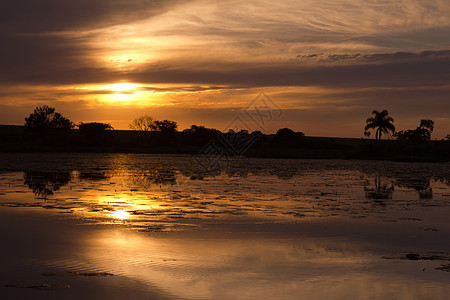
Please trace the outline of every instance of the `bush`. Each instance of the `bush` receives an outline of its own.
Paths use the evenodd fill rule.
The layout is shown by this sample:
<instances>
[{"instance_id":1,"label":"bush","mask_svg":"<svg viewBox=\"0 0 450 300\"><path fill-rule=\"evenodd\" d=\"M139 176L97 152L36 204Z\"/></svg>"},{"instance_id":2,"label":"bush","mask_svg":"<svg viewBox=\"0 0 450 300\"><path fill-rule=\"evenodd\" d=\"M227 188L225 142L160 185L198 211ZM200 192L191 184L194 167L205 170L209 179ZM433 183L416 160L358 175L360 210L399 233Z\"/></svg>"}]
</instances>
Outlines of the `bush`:
<instances>
[{"instance_id":1,"label":"bush","mask_svg":"<svg viewBox=\"0 0 450 300\"><path fill-rule=\"evenodd\" d=\"M28 131L35 132L58 131L68 131L74 127L74 123L67 118L63 117L60 113L56 112L55 108L44 105L45 106L37 107L35 108L33 113L29 115L29 117L25 119L25 129Z\"/></svg>"},{"instance_id":2,"label":"bush","mask_svg":"<svg viewBox=\"0 0 450 300\"><path fill-rule=\"evenodd\" d=\"M82 135L89 144L95 144L97 145L105 142L105 132L108 130L113 130L113 128L110 124L106 123L92 122L90 123L80 123L78 126L80 134Z\"/></svg>"}]
</instances>

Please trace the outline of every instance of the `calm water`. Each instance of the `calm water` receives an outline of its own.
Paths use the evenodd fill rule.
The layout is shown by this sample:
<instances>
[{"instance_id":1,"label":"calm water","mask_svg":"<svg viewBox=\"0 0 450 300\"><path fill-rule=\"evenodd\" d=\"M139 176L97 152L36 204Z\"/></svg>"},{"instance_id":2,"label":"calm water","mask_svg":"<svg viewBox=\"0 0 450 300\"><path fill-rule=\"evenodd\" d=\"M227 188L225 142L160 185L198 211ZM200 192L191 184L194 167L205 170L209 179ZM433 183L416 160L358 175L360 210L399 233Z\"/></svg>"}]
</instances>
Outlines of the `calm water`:
<instances>
[{"instance_id":1,"label":"calm water","mask_svg":"<svg viewBox=\"0 0 450 300\"><path fill-rule=\"evenodd\" d=\"M15 282L17 288L1 288L0 292L11 297L24 296L78 298L80 290L98 292L96 298L132 295L136 298L237 299L347 299L351 298L370 299L447 299L450 292L450 274L445 267L448 263L450 223L450 164L432 164L323 160L230 159L215 173L206 173L196 157L185 156L100 154L0 154L0 207L3 213L2 238L17 241L16 251L3 250L4 271L0 278L3 284ZM19 288L16 283L32 281L72 286L68 289L49 291ZM87 272L85 270L115 274L104 278L84 278L62 275L68 272ZM49 271L59 275L47 277L40 274ZM8 233L4 226L12 226Z\"/></svg>"}]
</instances>

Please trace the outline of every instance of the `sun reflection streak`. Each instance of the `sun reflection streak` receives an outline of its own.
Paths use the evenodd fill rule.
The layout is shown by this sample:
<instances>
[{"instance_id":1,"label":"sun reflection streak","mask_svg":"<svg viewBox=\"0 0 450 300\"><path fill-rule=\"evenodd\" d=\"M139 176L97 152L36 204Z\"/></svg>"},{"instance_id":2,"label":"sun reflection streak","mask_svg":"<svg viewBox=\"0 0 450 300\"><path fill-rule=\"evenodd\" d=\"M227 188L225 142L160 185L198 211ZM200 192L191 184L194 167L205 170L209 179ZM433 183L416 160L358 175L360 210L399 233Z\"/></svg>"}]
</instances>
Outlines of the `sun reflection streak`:
<instances>
[{"instance_id":1,"label":"sun reflection streak","mask_svg":"<svg viewBox=\"0 0 450 300\"><path fill-rule=\"evenodd\" d=\"M115 219L124 220L128 219L130 217L130 213L126 211L121 210L119 211L115 211L111 213L111 217Z\"/></svg>"}]
</instances>

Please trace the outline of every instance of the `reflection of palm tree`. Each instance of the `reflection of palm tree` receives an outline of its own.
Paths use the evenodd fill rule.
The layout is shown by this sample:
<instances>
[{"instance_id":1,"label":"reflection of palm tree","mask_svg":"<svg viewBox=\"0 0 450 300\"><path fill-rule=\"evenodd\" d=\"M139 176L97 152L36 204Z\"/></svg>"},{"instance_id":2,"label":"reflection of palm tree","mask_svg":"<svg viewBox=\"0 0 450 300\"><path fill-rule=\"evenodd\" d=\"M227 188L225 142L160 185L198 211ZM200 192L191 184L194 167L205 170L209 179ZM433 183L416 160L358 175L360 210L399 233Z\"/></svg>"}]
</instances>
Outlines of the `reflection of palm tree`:
<instances>
[{"instance_id":1,"label":"reflection of palm tree","mask_svg":"<svg viewBox=\"0 0 450 300\"><path fill-rule=\"evenodd\" d=\"M367 124L365 128L366 131L370 129L376 129L376 140L380 140L383 133L387 134L390 132L395 132L395 126L393 125L394 119L388 115L388 111L384 110L381 112L375 110L371 113L375 116L367 119L366 122Z\"/></svg>"},{"instance_id":2,"label":"reflection of palm tree","mask_svg":"<svg viewBox=\"0 0 450 300\"><path fill-rule=\"evenodd\" d=\"M374 187L370 187L366 186L364 187L365 195L367 199L375 200L377 202L382 202L378 200L387 199L392 199L394 188L392 181L387 182L383 182L380 175L377 175L375 178Z\"/></svg>"}]
</instances>

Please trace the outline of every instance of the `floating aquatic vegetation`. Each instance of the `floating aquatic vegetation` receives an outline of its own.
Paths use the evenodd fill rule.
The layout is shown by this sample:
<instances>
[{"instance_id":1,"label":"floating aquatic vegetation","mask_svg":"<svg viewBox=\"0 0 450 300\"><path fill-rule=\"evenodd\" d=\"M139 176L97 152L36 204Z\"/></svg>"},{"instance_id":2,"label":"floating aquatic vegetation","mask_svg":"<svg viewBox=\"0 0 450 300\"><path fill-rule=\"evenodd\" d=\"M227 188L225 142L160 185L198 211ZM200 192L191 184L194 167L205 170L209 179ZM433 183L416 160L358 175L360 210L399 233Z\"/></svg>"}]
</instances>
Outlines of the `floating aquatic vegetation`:
<instances>
[{"instance_id":1,"label":"floating aquatic vegetation","mask_svg":"<svg viewBox=\"0 0 450 300\"><path fill-rule=\"evenodd\" d=\"M441 265L441 266L434 269L444 271L446 272L450 272L450 264L445 264L447 265Z\"/></svg>"},{"instance_id":2,"label":"floating aquatic vegetation","mask_svg":"<svg viewBox=\"0 0 450 300\"><path fill-rule=\"evenodd\" d=\"M382 258L387 259L391 259L410 260L450 260L450 253L442 252L432 252L420 253L414 252L410 252L408 253L402 253L398 255L392 256L383 256Z\"/></svg>"},{"instance_id":3,"label":"floating aquatic vegetation","mask_svg":"<svg viewBox=\"0 0 450 300\"><path fill-rule=\"evenodd\" d=\"M53 276L72 277L80 276L87 277L103 277L114 276L114 274L106 272L80 272L67 271L63 272L49 272L43 273L40 275L45 276Z\"/></svg>"},{"instance_id":4,"label":"floating aquatic vegetation","mask_svg":"<svg viewBox=\"0 0 450 300\"><path fill-rule=\"evenodd\" d=\"M48 284L44 283L44 284L35 283L31 284L23 283L14 283L12 284L6 284L5 287L18 288L26 288L42 290L58 290L70 288L70 286L68 285L58 285Z\"/></svg>"}]
</instances>

